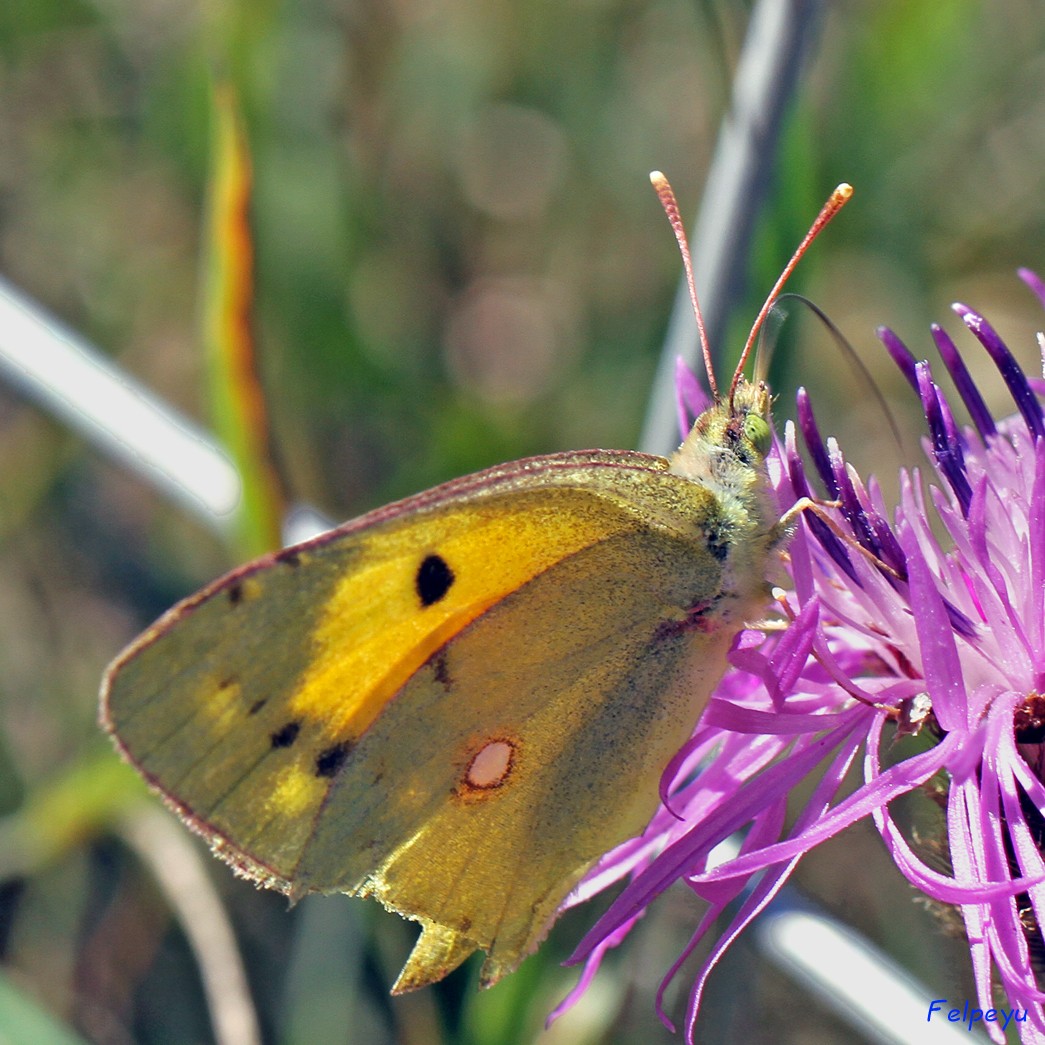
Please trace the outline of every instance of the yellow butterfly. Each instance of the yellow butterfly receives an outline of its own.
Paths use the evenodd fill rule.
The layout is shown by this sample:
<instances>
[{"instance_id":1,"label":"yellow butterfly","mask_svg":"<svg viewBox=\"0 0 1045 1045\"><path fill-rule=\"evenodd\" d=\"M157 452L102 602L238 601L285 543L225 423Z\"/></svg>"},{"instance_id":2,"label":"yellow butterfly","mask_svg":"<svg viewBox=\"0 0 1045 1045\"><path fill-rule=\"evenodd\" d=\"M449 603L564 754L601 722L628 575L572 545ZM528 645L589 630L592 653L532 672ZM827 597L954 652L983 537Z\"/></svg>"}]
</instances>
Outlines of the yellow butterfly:
<instances>
[{"instance_id":1,"label":"yellow butterfly","mask_svg":"<svg viewBox=\"0 0 1045 1045\"><path fill-rule=\"evenodd\" d=\"M624 451L579 451L521 460L460 479L375 511L328 533L235 570L169 610L112 662L103 681L101 718L123 754L175 810L238 872L296 898L315 891L371 896L423 927L420 937L393 989L396 993L435 983L479 948L487 953L480 980L488 986L513 969L541 942L566 895L595 860L645 827L658 804L658 781L668 761L688 736L726 666L726 654L738 630L765 611L769 555L789 534L772 503L763 464L771 442L768 388L742 378L739 365L727 398L718 396L671 459ZM656 183L692 274L674 198L662 176ZM826 207L761 312L748 345L800 251L830 216Z\"/></svg>"}]
</instances>

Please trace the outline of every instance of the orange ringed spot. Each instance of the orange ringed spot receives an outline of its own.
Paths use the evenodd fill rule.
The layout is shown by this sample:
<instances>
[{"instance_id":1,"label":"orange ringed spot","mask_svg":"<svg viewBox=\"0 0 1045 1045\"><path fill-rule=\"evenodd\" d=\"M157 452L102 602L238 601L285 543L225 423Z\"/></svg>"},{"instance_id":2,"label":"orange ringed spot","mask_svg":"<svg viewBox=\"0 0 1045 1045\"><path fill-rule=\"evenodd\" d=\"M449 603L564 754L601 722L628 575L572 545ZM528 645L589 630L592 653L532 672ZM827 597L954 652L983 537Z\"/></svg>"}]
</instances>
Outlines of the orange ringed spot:
<instances>
[{"instance_id":1,"label":"orange ringed spot","mask_svg":"<svg viewBox=\"0 0 1045 1045\"><path fill-rule=\"evenodd\" d=\"M465 775L465 782L468 787L484 790L499 787L505 782L511 771L515 748L508 740L498 739L487 743L473 756Z\"/></svg>"}]
</instances>

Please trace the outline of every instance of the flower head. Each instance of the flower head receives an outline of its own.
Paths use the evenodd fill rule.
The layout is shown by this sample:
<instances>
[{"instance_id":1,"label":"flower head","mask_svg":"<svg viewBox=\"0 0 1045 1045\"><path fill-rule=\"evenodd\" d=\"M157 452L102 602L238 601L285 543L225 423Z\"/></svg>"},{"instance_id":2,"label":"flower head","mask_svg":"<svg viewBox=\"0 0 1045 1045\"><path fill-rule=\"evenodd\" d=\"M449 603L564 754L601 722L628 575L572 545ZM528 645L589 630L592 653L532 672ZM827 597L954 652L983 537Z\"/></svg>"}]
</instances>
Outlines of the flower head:
<instances>
[{"instance_id":1,"label":"flower head","mask_svg":"<svg viewBox=\"0 0 1045 1045\"><path fill-rule=\"evenodd\" d=\"M878 334L922 401L928 433L924 445L936 477L924 487L917 470L901 473L900 498L891 520L875 480L862 481L833 440L822 440L805 392L798 393L798 427L819 480L838 507L822 515L806 512L789 550L790 589L781 600L791 624L783 633L743 632L731 653L732 670L716 692L693 737L664 773L662 806L646 833L603 859L576 895L579 900L625 877L628 884L574 953L587 964L579 991L593 975L604 951L622 940L648 903L679 878L710 904L685 953L666 974L665 986L724 909L744 892L739 910L707 959L692 990L688 1017L690 1037L707 977L726 947L780 889L803 854L864 816L871 816L899 870L924 894L960 909L967 934L980 1007L991 1008L995 980L1012 1007L1027 1011L1023 1040L1045 1040L1045 995L1037 985L1030 958L1045 920L1045 581L1045 419L1037 395L1045 383L1028 378L986 319L962 305L954 308L997 365L1016 403L1017 415L999 422L992 417L949 336L935 326L932 337L973 423L960 429L927 363L917 361L890 330ZM917 854L891 817L890 803L935 777L944 781L949 874L933 868ZM791 423L770 469L782 506L813 493ZM932 745L884 766L884 744L923 728ZM820 774L810 799L793 824L785 821L788 791L815 771ZM739 855L716 867L708 859L714 847L736 830L745 832ZM862 760L863 786L842 796L842 780L855 761ZM1022 276L1045 303L1045 284L1026 271Z\"/></svg>"}]
</instances>

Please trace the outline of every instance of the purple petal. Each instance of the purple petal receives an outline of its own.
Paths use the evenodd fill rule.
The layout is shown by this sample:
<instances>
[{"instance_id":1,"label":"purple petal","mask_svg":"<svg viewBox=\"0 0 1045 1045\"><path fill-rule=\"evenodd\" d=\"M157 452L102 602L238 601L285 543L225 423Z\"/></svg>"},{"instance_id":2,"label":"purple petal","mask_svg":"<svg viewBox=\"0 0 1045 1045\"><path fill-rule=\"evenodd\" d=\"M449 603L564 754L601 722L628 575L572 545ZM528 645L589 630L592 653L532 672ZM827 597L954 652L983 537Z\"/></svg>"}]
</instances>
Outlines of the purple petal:
<instances>
[{"instance_id":1,"label":"purple petal","mask_svg":"<svg viewBox=\"0 0 1045 1045\"><path fill-rule=\"evenodd\" d=\"M1045 305L1045 283L1041 279L1033 270L1026 268L1019 268L1016 273L1035 294L1044 307Z\"/></svg>"},{"instance_id":2,"label":"purple petal","mask_svg":"<svg viewBox=\"0 0 1045 1045\"><path fill-rule=\"evenodd\" d=\"M913 541L905 541L901 532L901 542L907 553L910 582L910 601L922 659L922 673L933 702L934 712L942 728L948 731L969 727L966 719L967 696L951 625L944 603L925 557Z\"/></svg>"},{"instance_id":3,"label":"purple petal","mask_svg":"<svg viewBox=\"0 0 1045 1045\"><path fill-rule=\"evenodd\" d=\"M955 747L948 736L937 746L890 768L846 798L802 834L765 848L756 854L739 857L727 864L694 877L701 881L715 881L721 878L751 874L766 867L798 856L895 799L921 785L945 764L947 755Z\"/></svg>"},{"instance_id":4,"label":"purple petal","mask_svg":"<svg viewBox=\"0 0 1045 1045\"><path fill-rule=\"evenodd\" d=\"M888 522L879 509L877 500L870 494L874 487L865 488L856 474L852 470L847 470L846 477L847 481L853 488L858 501L861 505L863 514L874 535L875 554L894 569L902 578L906 578L906 562L901 548Z\"/></svg>"},{"instance_id":5,"label":"purple petal","mask_svg":"<svg viewBox=\"0 0 1045 1045\"><path fill-rule=\"evenodd\" d=\"M953 340L938 324L932 324L931 331L941 357L953 380L974 424L983 437L996 433L994 421Z\"/></svg>"},{"instance_id":6,"label":"purple petal","mask_svg":"<svg viewBox=\"0 0 1045 1045\"><path fill-rule=\"evenodd\" d=\"M989 480L984 475L977 486L969 516L968 543L973 552L979 575L989 583L977 582L976 590L986 614L988 623L994 625L995 640L1003 651L1006 661L1019 666L1020 674L1026 675L1031 667L1027 652L1031 644L1024 626L1025 617L1014 603L1006 579L997 562L988 539L991 520L988 516Z\"/></svg>"},{"instance_id":7,"label":"purple petal","mask_svg":"<svg viewBox=\"0 0 1045 1045\"><path fill-rule=\"evenodd\" d=\"M1031 569L1029 590L1033 593L1045 592L1045 442L1039 441L1035 446L1035 476L1030 502L1027 540ZM1045 615L1039 602L1030 606L1025 616L1028 629L1030 646L1036 663L1041 664L1045 659Z\"/></svg>"},{"instance_id":8,"label":"purple petal","mask_svg":"<svg viewBox=\"0 0 1045 1045\"><path fill-rule=\"evenodd\" d=\"M819 600L814 598L807 603L777 643L769 662L770 673L767 688L775 708L779 710L784 698L795 686L800 675L808 660L813 644L819 619Z\"/></svg>"},{"instance_id":9,"label":"purple petal","mask_svg":"<svg viewBox=\"0 0 1045 1045\"><path fill-rule=\"evenodd\" d=\"M546 1019L545 1024L546 1030L557 1019L576 1004L587 990L597 973L604 955L606 951L619 945L638 921L639 915L625 924L614 934L606 937L593 951L586 962L578 982L565 997L551 1012ZM673 1031L674 1027L668 1027Z\"/></svg>"},{"instance_id":10,"label":"purple petal","mask_svg":"<svg viewBox=\"0 0 1045 1045\"><path fill-rule=\"evenodd\" d=\"M687 1042L693 1043L696 1017L707 980L724 953L740 934L772 900L787 881L798 862L798 857L784 865L770 869L756 885L727 929L717 940L692 989L687 1010Z\"/></svg>"},{"instance_id":11,"label":"purple petal","mask_svg":"<svg viewBox=\"0 0 1045 1045\"><path fill-rule=\"evenodd\" d=\"M1028 384L1022 369L1000 337L982 316L960 303L956 303L952 307L974 335L988 351L1002 375L1022 415L1034 437L1041 437L1045 432L1041 407Z\"/></svg>"},{"instance_id":12,"label":"purple petal","mask_svg":"<svg viewBox=\"0 0 1045 1045\"><path fill-rule=\"evenodd\" d=\"M836 497L842 502L842 511L850 526L857 541L879 559L891 566L902 578L906 578L906 566L902 551L885 519L876 510L868 498L859 496L864 488L858 488L836 441L830 438L828 445L835 477ZM895 587L899 584L897 578L885 573L886 580Z\"/></svg>"},{"instance_id":13,"label":"purple petal","mask_svg":"<svg viewBox=\"0 0 1045 1045\"><path fill-rule=\"evenodd\" d=\"M1041 883L1039 878L1024 878L975 884L961 884L954 878L946 876L924 864L911 848L883 806L873 816L892 859L900 871L916 888L940 902L958 905L979 903L1016 894ZM952 840L952 846L961 845L959 841Z\"/></svg>"},{"instance_id":14,"label":"purple petal","mask_svg":"<svg viewBox=\"0 0 1045 1045\"><path fill-rule=\"evenodd\" d=\"M829 455L818 428L807 391L804 387L800 387L796 394L796 407L799 427L802 433L803 439L815 466L831 498L838 496L834 484L834 475Z\"/></svg>"},{"instance_id":15,"label":"purple petal","mask_svg":"<svg viewBox=\"0 0 1045 1045\"><path fill-rule=\"evenodd\" d=\"M856 571L843 544L823 521L815 515L807 512L804 516L804 521L809 530L835 563L854 584L861 585ZM797 497L813 498L793 435L793 430L789 427L785 440L786 459L789 477ZM813 426L802 433L813 442L807 444L815 461L819 454L823 456L823 468L817 467L830 490L834 483L827 454L815 425L811 411L807 411L806 420ZM800 415L802 412L802 390L800 390L798 402Z\"/></svg>"},{"instance_id":16,"label":"purple petal","mask_svg":"<svg viewBox=\"0 0 1045 1045\"><path fill-rule=\"evenodd\" d=\"M960 447L952 435L953 421L948 426L939 389L931 379L928 363L917 363L916 370L919 393L923 406L933 446L934 457L942 473L946 478L961 506L963 514L967 515L971 496L971 488L967 479Z\"/></svg>"},{"instance_id":17,"label":"purple petal","mask_svg":"<svg viewBox=\"0 0 1045 1045\"><path fill-rule=\"evenodd\" d=\"M834 496L841 501L841 509L852 529L855 537L861 545L877 554L877 540L847 472L846 462L837 441L833 438L828 440L828 448L834 480L833 486L835 491Z\"/></svg>"},{"instance_id":18,"label":"purple petal","mask_svg":"<svg viewBox=\"0 0 1045 1045\"><path fill-rule=\"evenodd\" d=\"M655 996L655 1007L658 1017L671 1033L675 1033L677 1029L664 1010L664 995L677 974L709 930L713 929L723 909L717 904L709 907L702 917L696 929L678 957L671 965L661 980ZM687 1019L687 1037L688 1033L688 1017ZM698 989L694 986L694 993Z\"/></svg>"},{"instance_id":19,"label":"purple petal","mask_svg":"<svg viewBox=\"0 0 1045 1045\"><path fill-rule=\"evenodd\" d=\"M592 929L586 934L566 963L575 964L585 959L603 938L645 907L679 877L692 874L701 864L712 847L755 817L767 804L801 780L822 760L824 751L840 743L857 728L865 716L862 707L857 715L841 716L844 724L835 728L811 746L772 766L734 791L728 802L713 811L707 818L696 824L683 836L667 846L648 868L636 876L618 896ZM765 865L756 859L757 869ZM779 858L765 863L779 862Z\"/></svg>"},{"instance_id":20,"label":"purple petal","mask_svg":"<svg viewBox=\"0 0 1045 1045\"><path fill-rule=\"evenodd\" d=\"M918 387L915 372L915 358L906 346L894 332L885 326L881 326L876 329L876 334L887 350L901 372L917 393Z\"/></svg>"},{"instance_id":21,"label":"purple petal","mask_svg":"<svg viewBox=\"0 0 1045 1045\"><path fill-rule=\"evenodd\" d=\"M807 734L835 725L844 713L824 714L804 714L782 713L778 711L763 711L738 706L723 700L709 704L704 716L705 724L712 727L755 736L790 736Z\"/></svg>"}]
</instances>

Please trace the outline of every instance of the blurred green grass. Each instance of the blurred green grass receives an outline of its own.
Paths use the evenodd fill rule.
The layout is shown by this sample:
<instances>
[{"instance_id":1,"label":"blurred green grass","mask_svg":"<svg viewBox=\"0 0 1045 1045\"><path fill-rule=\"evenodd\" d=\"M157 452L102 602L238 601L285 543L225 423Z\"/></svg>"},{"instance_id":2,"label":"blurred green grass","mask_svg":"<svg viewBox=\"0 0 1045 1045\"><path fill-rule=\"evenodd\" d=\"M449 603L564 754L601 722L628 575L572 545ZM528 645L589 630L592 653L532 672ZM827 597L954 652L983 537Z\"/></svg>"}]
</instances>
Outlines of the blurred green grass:
<instances>
[{"instance_id":1,"label":"blurred green grass","mask_svg":"<svg viewBox=\"0 0 1045 1045\"><path fill-rule=\"evenodd\" d=\"M639 5L454 2L228 4L206 10L155 0L128 5L37 0L0 8L0 270L187 413L206 418L204 360L199 345L199 256L207 167L209 70L225 68L242 96L257 175L258 335L279 453L293 493L339 519L482 465L555 448L634 445L677 277L677 252L645 177L653 166L668 172L687 212L698 200L748 13L747 4L655 1ZM232 564L235 553L0 386L0 802L9 841L30 822L46 832L37 849L12 841L0 892L0 955L8 984L84 1039L101 1042L209 1040L193 956L151 875L79 786L115 765L94 723L98 677L111 655L166 606ZM1031 367L1039 309L1011 274L1018 264L1044 269L1045 21L1031 4L893 0L833 6L787 127L772 199L755 251L751 312L831 186L845 178L858 195L801 267L795 285L825 308L871 365L900 416L911 406L874 346L873 325L888 322L922 355L933 319L958 330L946 307L956 297L984 310ZM539 955L497 990L476 996L469 972L424 995L390 1002L383 993L409 948L414 929L356 900L310 899L288 914L281 898L256 892L215 864L208 870L232 913L267 1040L529 1042L574 975L556 967L593 916L571 911ZM946 993L964 984L963 952L917 909L869 829L825 847L799 869L798 883ZM696 920L689 898L669 896L614 959L586 1005L546 1041L669 1041L652 1014L651 993ZM716 975L706 1040L795 1041L844 1039L842 1030L741 947ZM890 474L895 451L879 442L880 412L862 401L824 334L797 318L777 361L778 416L788 417L794 384L808 381L825 422L864 469ZM83 803L53 805L71 790Z\"/></svg>"}]
</instances>

